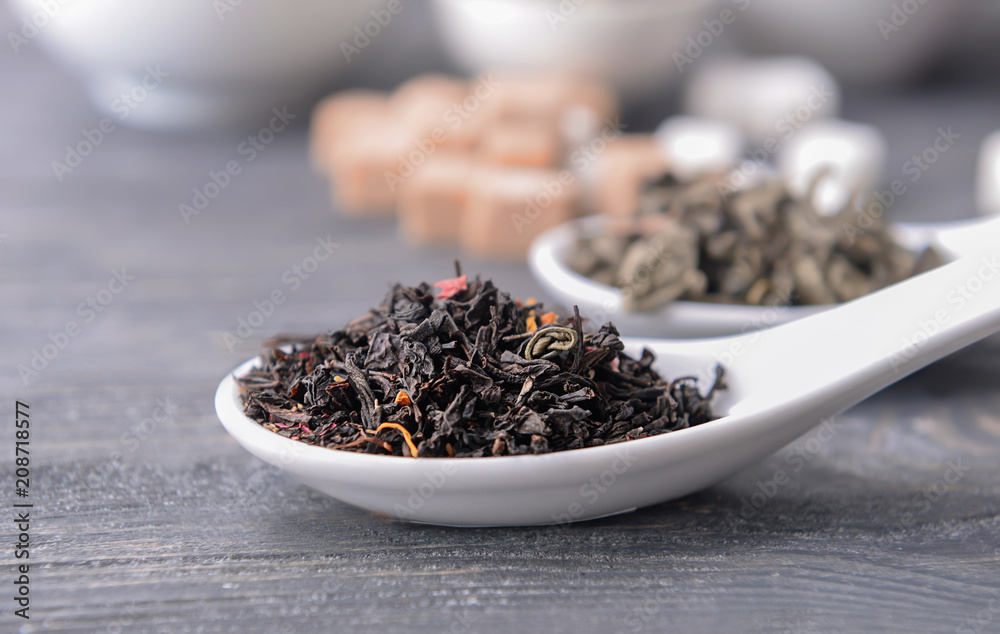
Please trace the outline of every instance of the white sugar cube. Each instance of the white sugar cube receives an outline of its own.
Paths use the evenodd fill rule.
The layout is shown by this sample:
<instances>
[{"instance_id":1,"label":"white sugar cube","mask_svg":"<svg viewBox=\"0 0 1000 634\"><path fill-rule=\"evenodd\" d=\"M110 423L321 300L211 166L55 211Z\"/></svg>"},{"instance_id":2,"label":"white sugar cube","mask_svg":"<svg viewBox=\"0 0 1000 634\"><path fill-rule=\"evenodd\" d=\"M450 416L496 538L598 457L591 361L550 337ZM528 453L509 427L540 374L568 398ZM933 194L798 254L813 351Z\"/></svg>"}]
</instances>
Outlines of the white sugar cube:
<instances>
[{"instance_id":1,"label":"white sugar cube","mask_svg":"<svg viewBox=\"0 0 1000 634\"><path fill-rule=\"evenodd\" d=\"M692 177L703 171L724 169L738 163L742 157L745 147L745 138L739 127L723 120L685 116L676 116L665 120L659 125L654 135L661 153L673 172L682 179Z\"/></svg>"},{"instance_id":2,"label":"white sugar cube","mask_svg":"<svg viewBox=\"0 0 1000 634\"><path fill-rule=\"evenodd\" d=\"M886 157L886 143L881 133L872 126L838 120L827 120L813 123L800 130L782 149L779 155L779 170L788 182L792 191L800 195L806 194L816 177L826 170L825 175L816 188L812 200L820 213L834 214L844 207L855 194L869 195L881 183Z\"/></svg>"},{"instance_id":3,"label":"white sugar cube","mask_svg":"<svg viewBox=\"0 0 1000 634\"><path fill-rule=\"evenodd\" d=\"M977 186L977 207L980 214L985 215L995 215L1000 214L1000 130L992 133L985 138L980 148L976 188Z\"/></svg>"}]
</instances>

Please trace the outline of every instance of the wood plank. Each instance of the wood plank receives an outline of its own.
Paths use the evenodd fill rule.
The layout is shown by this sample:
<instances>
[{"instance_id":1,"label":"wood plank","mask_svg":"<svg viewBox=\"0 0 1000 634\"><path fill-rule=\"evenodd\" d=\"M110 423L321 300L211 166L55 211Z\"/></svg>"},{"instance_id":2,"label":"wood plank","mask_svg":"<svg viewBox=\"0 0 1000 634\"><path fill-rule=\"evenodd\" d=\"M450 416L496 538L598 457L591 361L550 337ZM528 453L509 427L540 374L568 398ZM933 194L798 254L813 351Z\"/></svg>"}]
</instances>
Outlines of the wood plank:
<instances>
[{"instance_id":1,"label":"wood plank","mask_svg":"<svg viewBox=\"0 0 1000 634\"><path fill-rule=\"evenodd\" d=\"M97 116L85 106L79 84L32 48L0 59L0 84L11 97L0 103L0 234L0 350L7 361L0 377L0 410L8 421L15 397L32 405L32 620L26 624L4 606L0 626L4 631L279 632L364 630L420 632L593 631L954 631L1000 631L997 580L1000 526L1000 344L982 345L909 378L838 418L829 434L813 431L767 460L708 490L631 514L565 527L462 530L390 522L327 498L258 462L229 438L214 415L212 399L217 382L272 334L334 328L378 302L389 280L439 279L451 272L453 249L419 250L399 244L393 224L339 217L330 210L324 180L309 170L303 126L282 134L205 212L185 225L176 206L234 153L239 134L171 138L122 128L61 184L49 164ZM979 94L950 98L915 95L861 97L847 104L860 118L886 127L892 149L891 165L903 165L920 129L960 120L964 138L892 214L898 217L935 217L944 199L969 202L967 173L979 135L996 125L997 95ZM77 309L122 268L136 277L26 386L16 370L70 321L84 321ZM462 258L466 271L481 271L518 296L543 296L523 265ZM253 335L230 350L223 336L276 288L288 297ZM294 288L282 278L326 237L340 244L326 262ZM3 502L11 500L15 465L5 449L0 467ZM757 508L752 500L780 469L790 478ZM0 563L9 572L16 562L7 538ZM165 401L177 407L163 421L151 419ZM944 482L950 464L962 466L958 481Z\"/></svg>"}]
</instances>

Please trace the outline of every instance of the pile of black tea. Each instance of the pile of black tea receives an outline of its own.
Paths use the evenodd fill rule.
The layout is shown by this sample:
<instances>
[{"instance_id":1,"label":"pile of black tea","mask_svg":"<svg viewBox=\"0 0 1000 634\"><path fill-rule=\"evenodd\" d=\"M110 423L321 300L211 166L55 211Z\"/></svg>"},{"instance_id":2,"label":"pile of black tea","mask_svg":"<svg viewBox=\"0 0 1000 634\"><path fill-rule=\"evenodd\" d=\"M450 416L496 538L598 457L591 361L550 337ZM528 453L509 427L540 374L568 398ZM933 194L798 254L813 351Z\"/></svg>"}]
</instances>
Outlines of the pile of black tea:
<instances>
[{"instance_id":1,"label":"pile of black tea","mask_svg":"<svg viewBox=\"0 0 1000 634\"><path fill-rule=\"evenodd\" d=\"M819 305L849 301L940 265L944 260L930 247L916 254L897 243L881 213L875 216L853 200L835 215L820 215L810 202L811 194L796 196L779 180L764 181L735 191L719 186L720 174L708 173L684 182L668 174L646 187L635 215L618 230L592 237L580 237L568 254L567 264L575 271L598 282L621 288L626 310L646 310L676 299L709 302L755 305Z\"/></svg>"},{"instance_id":2,"label":"pile of black tea","mask_svg":"<svg viewBox=\"0 0 1000 634\"><path fill-rule=\"evenodd\" d=\"M273 432L314 445L358 452L417 457L475 457L537 454L609 444L666 433L713 420L712 396L723 387L723 368L716 366L714 383L703 396L693 376L666 381L653 369L654 355L646 350L638 360L626 355L614 324L603 325L595 332L585 332L579 314L562 320L532 299L523 304L496 288L491 281L461 275L434 285L392 286L382 305L338 330L306 339L279 338L265 344L261 366L238 379L247 415Z\"/></svg>"}]
</instances>

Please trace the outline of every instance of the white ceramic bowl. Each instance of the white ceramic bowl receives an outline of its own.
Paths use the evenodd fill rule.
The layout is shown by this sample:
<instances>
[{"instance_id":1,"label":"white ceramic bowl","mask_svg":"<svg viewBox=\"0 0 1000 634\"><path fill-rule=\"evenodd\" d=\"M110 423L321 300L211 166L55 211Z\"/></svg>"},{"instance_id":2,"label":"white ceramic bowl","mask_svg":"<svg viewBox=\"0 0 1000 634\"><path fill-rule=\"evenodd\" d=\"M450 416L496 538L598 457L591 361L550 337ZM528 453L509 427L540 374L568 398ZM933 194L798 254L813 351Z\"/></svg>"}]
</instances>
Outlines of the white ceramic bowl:
<instances>
[{"instance_id":1,"label":"white ceramic bowl","mask_svg":"<svg viewBox=\"0 0 1000 634\"><path fill-rule=\"evenodd\" d=\"M613 322L623 333L633 336L684 338L709 337L744 333L771 327L830 309L833 306L750 306L688 301L676 301L650 311L628 312L624 310L621 291L617 288L596 282L575 272L566 265L566 255L578 236L595 236L606 230L607 222L602 216L592 216L558 226L537 237L529 250L528 265L537 282L554 298L566 307L578 305L582 315L595 323ZM893 226L893 234L900 243L912 249L920 249L932 243L946 257L953 258L970 251L996 242L1000 237L1000 218L934 223L899 223Z\"/></svg>"},{"instance_id":2,"label":"white ceramic bowl","mask_svg":"<svg viewBox=\"0 0 1000 634\"><path fill-rule=\"evenodd\" d=\"M687 37L696 33L701 20L707 16L715 5L714 0L631 0L627 2L550 0L434 0L434 6L444 43L455 63L472 73L492 70L586 74L608 81L627 99L661 91L679 72L672 54L682 52Z\"/></svg>"},{"instance_id":3,"label":"white ceramic bowl","mask_svg":"<svg viewBox=\"0 0 1000 634\"><path fill-rule=\"evenodd\" d=\"M922 70L962 34L973 18L976 4L973 0L950 0L946 2L878 0L750 0L734 25L745 44L755 52L779 54L800 54L814 58L841 80L850 83L878 84L905 80Z\"/></svg>"},{"instance_id":4,"label":"white ceramic bowl","mask_svg":"<svg viewBox=\"0 0 1000 634\"><path fill-rule=\"evenodd\" d=\"M44 10L36 0L8 0L18 17L40 25L32 37L63 61L79 70L86 82L92 103L118 123L160 128L195 128L223 125L266 125L270 108L296 105L349 64L340 43L353 44L354 28L372 19L369 10L381 5L377 0L360 0L352 2L320 2L301 0L262 2L183 0L162 0L138 3L125 0L79 0L51 3L53 10ZM133 91L142 98L123 115L129 103L120 96Z\"/></svg>"}]
</instances>

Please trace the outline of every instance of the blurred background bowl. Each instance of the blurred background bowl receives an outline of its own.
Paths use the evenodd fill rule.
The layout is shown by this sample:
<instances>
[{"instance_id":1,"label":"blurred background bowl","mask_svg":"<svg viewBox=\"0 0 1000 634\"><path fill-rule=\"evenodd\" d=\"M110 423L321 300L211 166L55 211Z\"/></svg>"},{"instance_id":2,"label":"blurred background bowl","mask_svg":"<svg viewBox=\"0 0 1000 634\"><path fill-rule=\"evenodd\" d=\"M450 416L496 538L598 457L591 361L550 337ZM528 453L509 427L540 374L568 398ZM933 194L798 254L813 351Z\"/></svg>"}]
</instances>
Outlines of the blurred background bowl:
<instances>
[{"instance_id":1,"label":"blurred background bowl","mask_svg":"<svg viewBox=\"0 0 1000 634\"><path fill-rule=\"evenodd\" d=\"M343 71L350 62L341 44L354 45L355 29L374 19L368 11L383 4L375 0L355 0L351 2L321 2L306 0L285 0L280 3L252 3L241 0L166 0L138 3L125 0L78 0L64 3L56 1L45 7L34 0L8 0L22 24L35 25L39 43L82 74L94 106L109 115L122 94L135 90L143 96L143 106L131 112L126 122L141 127L172 129L204 128L214 126L238 127L258 122L271 108L296 105L315 97L325 80ZM157 78L142 85L150 73Z\"/></svg>"},{"instance_id":2,"label":"blurred background bowl","mask_svg":"<svg viewBox=\"0 0 1000 634\"><path fill-rule=\"evenodd\" d=\"M716 5L713 0L634 0L626 2L531 0L434 0L433 5L444 45L456 64L467 72L476 73L491 70L585 75L608 81L627 100L640 100L663 91L680 73L672 54L682 52L687 37L698 31L698 25Z\"/></svg>"},{"instance_id":3,"label":"blurred background bowl","mask_svg":"<svg viewBox=\"0 0 1000 634\"><path fill-rule=\"evenodd\" d=\"M751 52L771 54L798 54L813 57L843 82L857 84L902 83L924 70L946 52L956 37L974 21L979 3L975 0L951 0L944 2L920 0L771 0L742 0L748 3L736 25L743 45Z\"/></svg>"}]
</instances>

